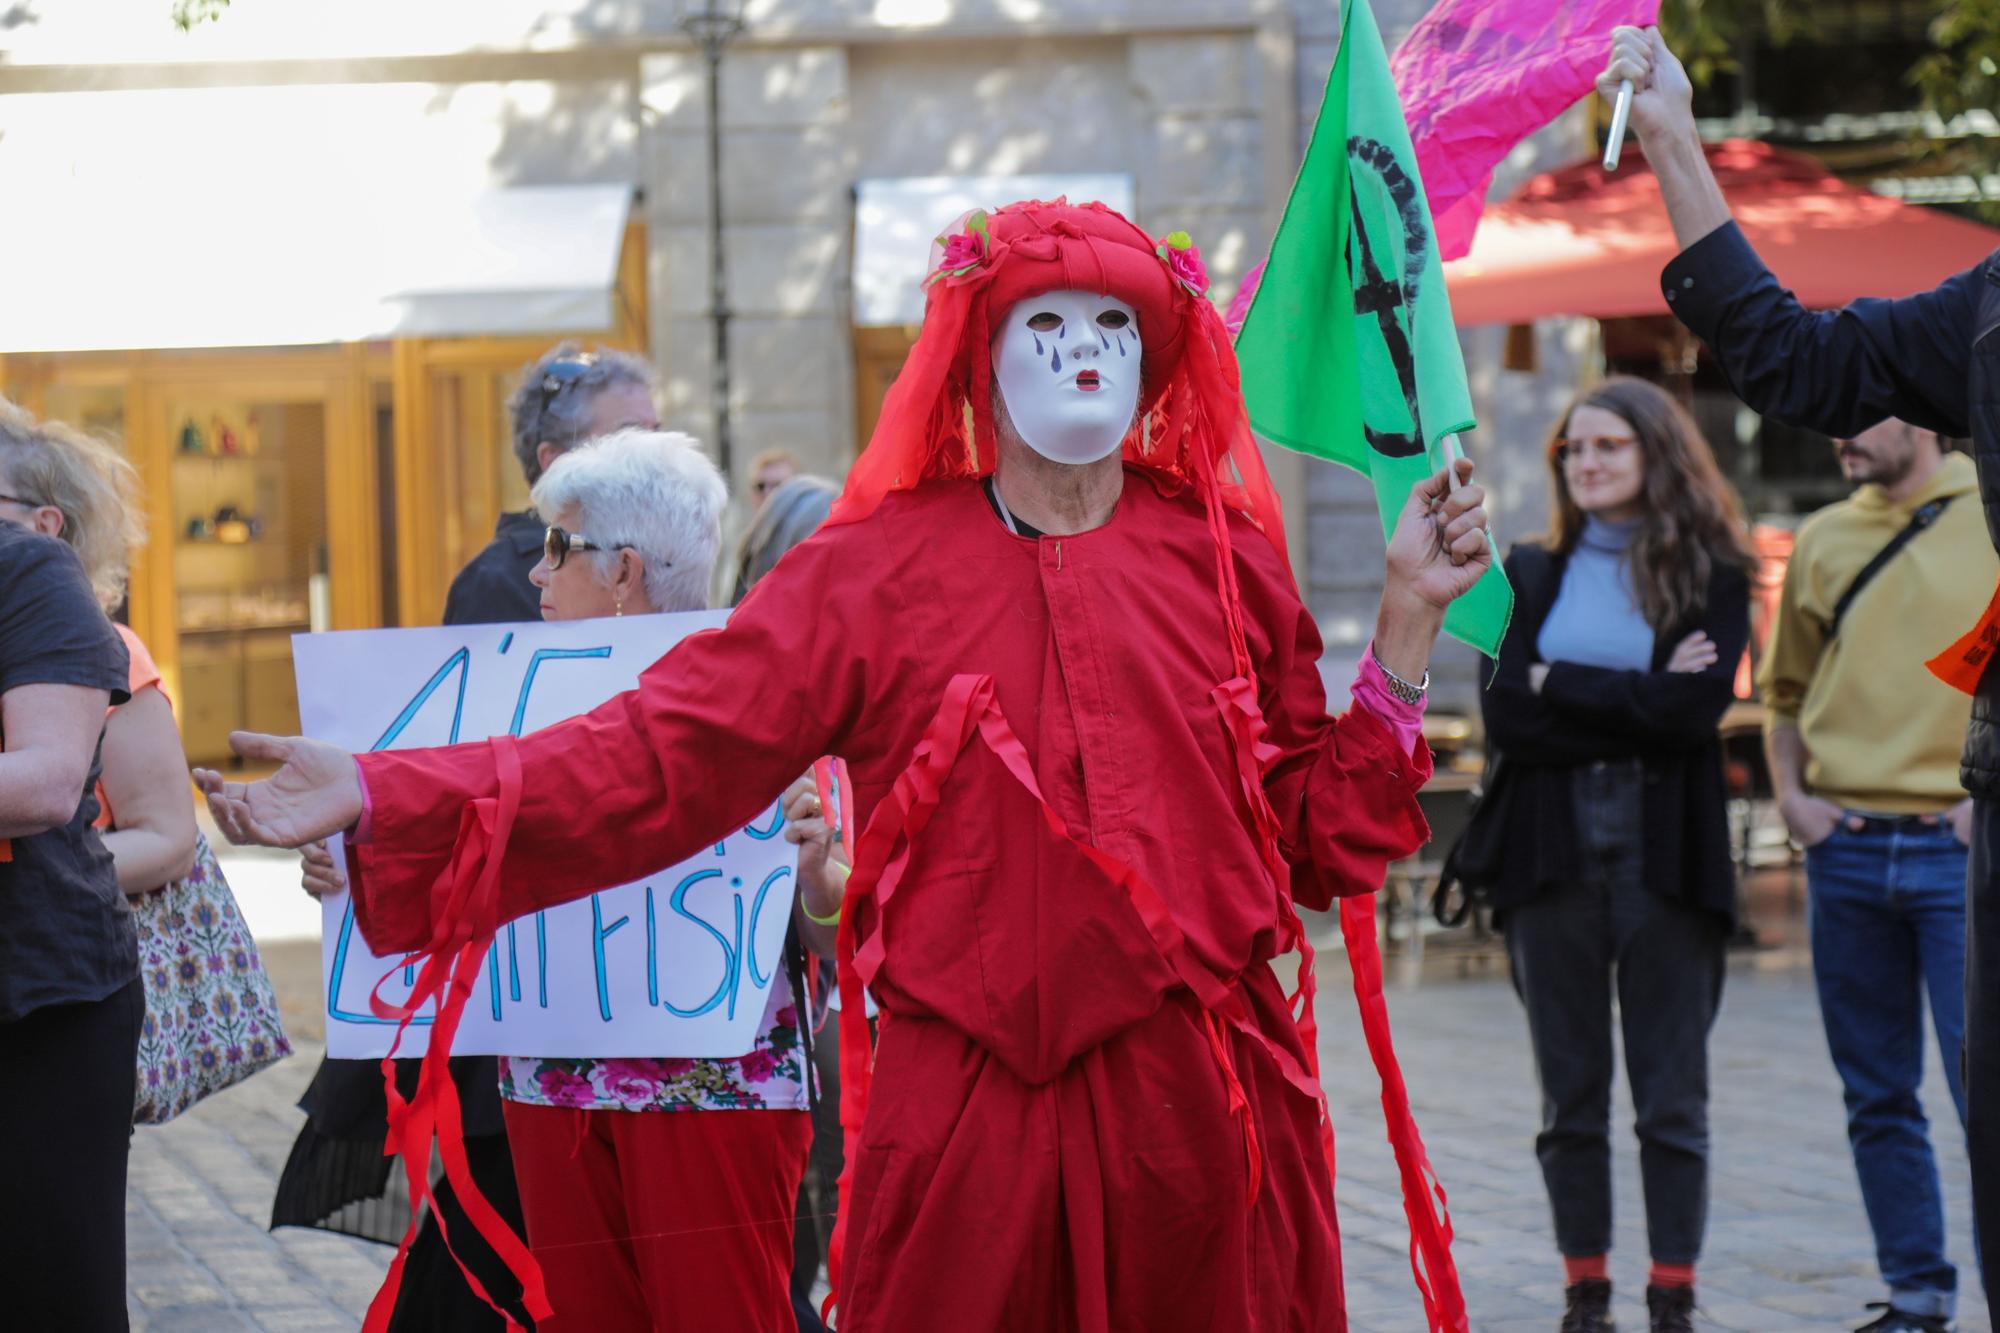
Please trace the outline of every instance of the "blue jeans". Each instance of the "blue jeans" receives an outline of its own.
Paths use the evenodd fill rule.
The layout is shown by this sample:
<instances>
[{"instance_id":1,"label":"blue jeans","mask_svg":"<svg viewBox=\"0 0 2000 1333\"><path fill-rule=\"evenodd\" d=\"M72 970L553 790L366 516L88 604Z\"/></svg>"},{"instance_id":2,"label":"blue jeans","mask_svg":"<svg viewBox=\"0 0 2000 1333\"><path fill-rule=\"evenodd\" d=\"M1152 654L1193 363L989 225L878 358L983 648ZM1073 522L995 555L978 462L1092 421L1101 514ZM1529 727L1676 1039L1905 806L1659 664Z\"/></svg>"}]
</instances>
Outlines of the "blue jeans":
<instances>
[{"instance_id":1,"label":"blue jeans","mask_svg":"<svg viewBox=\"0 0 2000 1333\"><path fill-rule=\"evenodd\" d=\"M1965 895L1967 852L1942 821L1928 827L1879 817L1859 832L1839 826L1827 840L1807 850L1811 943L1822 1014L1832 1059L1844 1085L1850 1143L1882 1273L1896 1308L1917 1314L1951 1316L1955 1304L1957 1272L1945 1256L1944 1215L1938 1171L1918 1093L1923 1074L1923 1007L1927 992L1943 1065L1961 1125L1966 1114L1961 1062L1964 1028Z\"/></svg>"}]
</instances>

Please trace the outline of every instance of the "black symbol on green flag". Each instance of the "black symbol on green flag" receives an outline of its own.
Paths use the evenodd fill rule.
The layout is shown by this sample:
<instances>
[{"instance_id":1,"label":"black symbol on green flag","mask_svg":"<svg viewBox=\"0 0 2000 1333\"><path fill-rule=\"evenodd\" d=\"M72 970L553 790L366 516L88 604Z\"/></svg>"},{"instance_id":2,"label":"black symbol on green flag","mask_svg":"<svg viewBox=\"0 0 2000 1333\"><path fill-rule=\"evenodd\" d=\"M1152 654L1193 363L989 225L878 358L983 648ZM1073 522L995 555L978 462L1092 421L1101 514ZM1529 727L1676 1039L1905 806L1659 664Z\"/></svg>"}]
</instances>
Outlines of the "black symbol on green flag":
<instances>
[{"instance_id":1,"label":"black symbol on green flag","mask_svg":"<svg viewBox=\"0 0 2000 1333\"><path fill-rule=\"evenodd\" d=\"M1364 432L1371 449L1388 458L1423 456L1427 451L1418 397L1412 325L1428 256L1430 237L1426 209L1413 176L1395 158L1392 149L1378 140L1356 136L1348 139L1351 228L1345 253L1353 288Z\"/></svg>"}]
</instances>

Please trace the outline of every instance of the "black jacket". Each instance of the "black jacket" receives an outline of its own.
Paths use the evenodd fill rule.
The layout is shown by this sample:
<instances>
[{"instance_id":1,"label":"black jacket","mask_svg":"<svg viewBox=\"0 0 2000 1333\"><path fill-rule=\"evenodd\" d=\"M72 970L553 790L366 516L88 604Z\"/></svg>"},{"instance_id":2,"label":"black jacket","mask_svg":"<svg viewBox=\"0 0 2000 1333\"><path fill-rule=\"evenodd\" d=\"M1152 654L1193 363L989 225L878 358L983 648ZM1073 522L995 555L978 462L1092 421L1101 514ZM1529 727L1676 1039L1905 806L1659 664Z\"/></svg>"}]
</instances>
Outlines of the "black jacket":
<instances>
[{"instance_id":1,"label":"black jacket","mask_svg":"<svg viewBox=\"0 0 2000 1333\"><path fill-rule=\"evenodd\" d=\"M1971 437L1990 538L2000 550L2000 336L2000 251L1928 292L1897 300L1862 299L1838 311L1807 311L1771 275L1733 222L1691 245L1663 271L1663 293L1682 322L1711 348L1740 399L1763 414L1837 437L1849 437L1891 415L1949 436ZM1960 776L1968 790L1982 798L2000 799L2000 675L1988 667L1975 697ZM1967 606L1964 627L1971 630L1983 608Z\"/></svg>"},{"instance_id":2,"label":"black jacket","mask_svg":"<svg viewBox=\"0 0 2000 1333\"><path fill-rule=\"evenodd\" d=\"M542 559L546 527L532 511L502 514L497 522L494 539L461 570L450 586L442 620L445 625L535 622L540 620L540 593L527 576Z\"/></svg>"},{"instance_id":3,"label":"black jacket","mask_svg":"<svg viewBox=\"0 0 2000 1333\"><path fill-rule=\"evenodd\" d=\"M1726 814L1726 790L1717 725L1733 698L1732 683L1748 639L1748 579L1740 569L1720 565L1711 580L1702 618L1656 638L1651 671L1619 670L1555 661L1538 695L1529 686L1529 667L1540 660L1535 644L1560 587L1567 558L1525 543L1511 551L1504 565L1516 595L1515 612L1481 698L1489 745L1501 754L1503 768L1480 818L1494 820L1500 833L1499 879L1491 888L1491 903L1502 912L1576 878L1576 826L1571 781L1574 768L1596 760L1638 758L1644 766L1643 840L1646 887L1660 896L1689 903L1734 920L1734 877ZM1676 643L1698 628L1705 631L1718 648L1718 662L1702 673L1669 673L1662 670Z\"/></svg>"}]
</instances>

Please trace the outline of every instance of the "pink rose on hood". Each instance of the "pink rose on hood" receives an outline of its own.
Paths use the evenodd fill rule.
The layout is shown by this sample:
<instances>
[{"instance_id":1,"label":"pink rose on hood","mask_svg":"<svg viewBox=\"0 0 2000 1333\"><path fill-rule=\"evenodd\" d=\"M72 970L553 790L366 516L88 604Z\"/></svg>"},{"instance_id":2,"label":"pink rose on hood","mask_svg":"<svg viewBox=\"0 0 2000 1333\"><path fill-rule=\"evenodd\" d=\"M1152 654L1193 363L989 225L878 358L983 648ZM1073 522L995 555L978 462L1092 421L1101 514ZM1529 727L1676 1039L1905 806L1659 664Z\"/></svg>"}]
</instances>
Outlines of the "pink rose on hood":
<instances>
[{"instance_id":1,"label":"pink rose on hood","mask_svg":"<svg viewBox=\"0 0 2000 1333\"><path fill-rule=\"evenodd\" d=\"M1186 231L1175 231L1166 238L1159 251L1175 278L1196 295L1205 295L1208 288L1208 275L1199 250Z\"/></svg>"},{"instance_id":2,"label":"pink rose on hood","mask_svg":"<svg viewBox=\"0 0 2000 1333\"><path fill-rule=\"evenodd\" d=\"M944 273L952 273L965 268L976 267L983 262L984 254L981 239L973 233L963 231L948 238L937 270Z\"/></svg>"}]
</instances>

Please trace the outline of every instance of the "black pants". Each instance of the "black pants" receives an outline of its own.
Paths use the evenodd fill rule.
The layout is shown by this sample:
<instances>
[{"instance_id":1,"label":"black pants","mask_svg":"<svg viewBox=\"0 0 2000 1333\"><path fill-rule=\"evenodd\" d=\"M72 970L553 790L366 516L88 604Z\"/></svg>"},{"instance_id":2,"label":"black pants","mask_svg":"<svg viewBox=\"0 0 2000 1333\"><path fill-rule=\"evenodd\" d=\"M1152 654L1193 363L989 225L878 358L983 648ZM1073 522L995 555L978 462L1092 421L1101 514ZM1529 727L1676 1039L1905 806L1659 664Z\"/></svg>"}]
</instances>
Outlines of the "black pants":
<instances>
[{"instance_id":1,"label":"black pants","mask_svg":"<svg viewBox=\"0 0 2000 1333\"><path fill-rule=\"evenodd\" d=\"M144 1011L143 987L137 979L101 1001L44 1007L13 1023L0 1023L0 1303L0 1324L25 1330L61 1330L65 1333L117 1333L128 1328L125 1282L125 1195L135 1093L137 1045Z\"/></svg>"},{"instance_id":2,"label":"black pants","mask_svg":"<svg viewBox=\"0 0 2000 1333\"><path fill-rule=\"evenodd\" d=\"M1990 1300L2000 1289L2000 1261L1996 1261L1996 1248L2000 1248L2000 803L1980 798L1975 801L1966 901L1966 998L1964 1068L1967 1109L1967 1135L1982 1280Z\"/></svg>"},{"instance_id":3,"label":"black pants","mask_svg":"<svg viewBox=\"0 0 2000 1333\"><path fill-rule=\"evenodd\" d=\"M1719 1004L1725 967L1725 924L1709 913L1658 897L1644 888L1640 828L1643 773L1637 761L1580 766L1573 777L1581 879L1508 912L1505 932L1515 988L1525 1004L1543 1103L1543 1123L1535 1144L1550 1198L1559 1252L1570 1258L1607 1254L1613 1241L1609 1115L1614 1067L1612 1021L1614 985L1635 1112L1651 1258L1660 1263L1692 1264L1700 1253L1708 1202L1707 1039Z\"/></svg>"}]
</instances>

